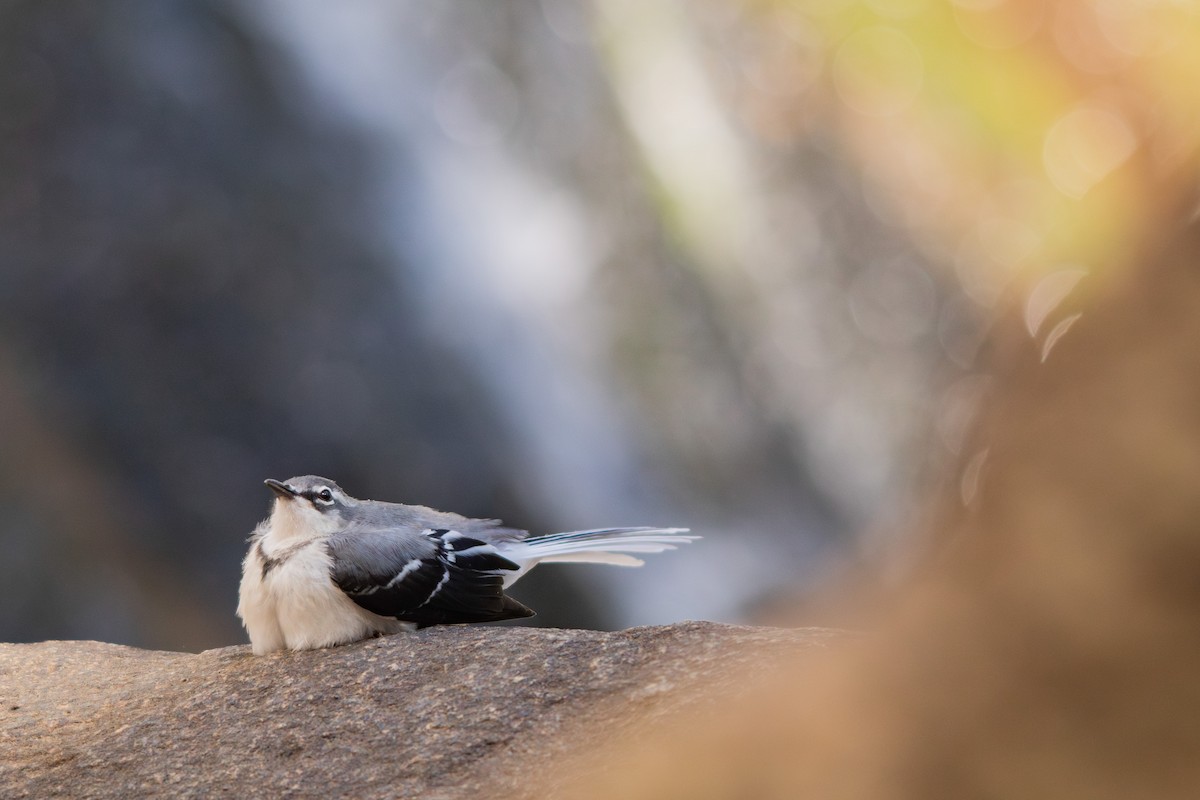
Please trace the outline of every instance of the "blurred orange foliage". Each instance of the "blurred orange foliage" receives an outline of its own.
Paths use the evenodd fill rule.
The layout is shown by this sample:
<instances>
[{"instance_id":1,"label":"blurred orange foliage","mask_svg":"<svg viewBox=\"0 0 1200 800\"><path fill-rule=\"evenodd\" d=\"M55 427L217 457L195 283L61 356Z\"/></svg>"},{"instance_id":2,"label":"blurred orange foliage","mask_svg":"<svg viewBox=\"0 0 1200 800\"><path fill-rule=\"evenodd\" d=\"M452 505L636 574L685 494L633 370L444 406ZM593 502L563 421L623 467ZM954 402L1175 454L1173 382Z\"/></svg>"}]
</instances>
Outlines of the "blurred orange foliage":
<instances>
[{"instance_id":1,"label":"blurred orange foliage","mask_svg":"<svg viewBox=\"0 0 1200 800\"><path fill-rule=\"evenodd\" d=\"M875 0L851 3L774 2L755 5L752 17L765 29L795 40L793 71L816 60L823 68L813 91L776 97L770 118L799 136L813 115L833 115L860 163L875 205L909 230L937 261L953 264L966 292L985 303L1007 288L1028 291L1039 277L1068 265L1098 270L1114 265L1113 252L1125 254L1192 177L1200 129L1200 84L1191 78L1200 72L1200 9L1189 3L1149 0L1139 2L1004 0ZM779 80L787 80L788 67L775 67Z\"/></svg>"}]
</instances>

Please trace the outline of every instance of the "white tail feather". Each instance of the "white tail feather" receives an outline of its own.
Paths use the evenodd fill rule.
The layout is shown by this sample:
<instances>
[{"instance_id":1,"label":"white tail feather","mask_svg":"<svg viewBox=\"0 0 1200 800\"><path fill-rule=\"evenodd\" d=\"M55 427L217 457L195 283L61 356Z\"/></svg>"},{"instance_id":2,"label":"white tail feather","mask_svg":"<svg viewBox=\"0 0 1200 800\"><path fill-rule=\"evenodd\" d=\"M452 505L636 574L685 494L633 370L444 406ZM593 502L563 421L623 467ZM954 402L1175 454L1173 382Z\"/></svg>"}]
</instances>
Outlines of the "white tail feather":
<instances>
[{"instance_id":1,"label":"white tail feather","mask_svg":"<svg viewBox=\"0 0 1200 800\"><path fill-rule=\"evenodd\" d=\"M583 552L581 553L571 553L545 557L538 560L543 563L556 563L569 562L606 564L630 567L638 567L643 565L644 561L631 555L620 553L598 552Z\"/></svg>"},{"instance_id":2,"label":"white tail feather","mask_svg":"<svg viewBox=\"0 0 1200 800\"><path fill-rule=\"evenodd\" d=\"M518 572L505 574L505 586L509 586L539 562L569 562L605 564L633 567L640 566L645 562L629 553L657 553L676 549L678 545L689 543L701 537L687 534L688 528L613 528L560 533L527 539L522 542L506 543L502 549L502 554L522 565Z\"/></svg>"}]
</instances>

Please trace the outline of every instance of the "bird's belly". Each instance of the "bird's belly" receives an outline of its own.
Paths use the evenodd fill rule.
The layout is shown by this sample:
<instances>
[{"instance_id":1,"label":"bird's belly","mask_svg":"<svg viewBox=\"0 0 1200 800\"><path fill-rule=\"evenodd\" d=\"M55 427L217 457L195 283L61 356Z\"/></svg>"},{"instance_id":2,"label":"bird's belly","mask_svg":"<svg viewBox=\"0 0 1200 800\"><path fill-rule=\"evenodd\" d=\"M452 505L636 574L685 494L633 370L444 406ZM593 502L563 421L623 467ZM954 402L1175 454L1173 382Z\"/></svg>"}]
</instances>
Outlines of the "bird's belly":
<instances>
[{"instance_id":1,"label":"bird's belly","mask_svg":"<svg viewBox=\"0 0 1200 800\"><path fill-rule=\"evenodd\" d=\"M270 570L263 581L264 589L271 595L281 633L286 647L293 650L312 649L356 641L380 633L394 633L406 627L401 622L373 614L358 606L335 585L330 577L332 564L328 553L323 546L315 542L291 555L287 560Z\"/></svg>"}]
</instances>

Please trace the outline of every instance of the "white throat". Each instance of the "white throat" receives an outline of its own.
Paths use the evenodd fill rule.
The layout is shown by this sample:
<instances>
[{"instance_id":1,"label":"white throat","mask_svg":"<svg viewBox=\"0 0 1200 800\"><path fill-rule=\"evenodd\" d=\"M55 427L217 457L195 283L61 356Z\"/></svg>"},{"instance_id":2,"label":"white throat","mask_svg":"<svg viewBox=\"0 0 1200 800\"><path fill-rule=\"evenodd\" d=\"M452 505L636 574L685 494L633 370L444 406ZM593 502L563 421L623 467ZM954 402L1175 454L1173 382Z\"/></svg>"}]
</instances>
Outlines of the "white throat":
<instances>
[{"instance_id":1,"label":"white throat","mask_svg":"<svg viewBox=\"0 0 1200 800\"><path fill-rule=\"evenodd\" d=\"M264 538L281 545L291 545L328 537L337 531L342 525L341 515L335 512L320 512L303 499L290 499L276 498L269 521L269 530Z\"/></svg>"}]
</instances>

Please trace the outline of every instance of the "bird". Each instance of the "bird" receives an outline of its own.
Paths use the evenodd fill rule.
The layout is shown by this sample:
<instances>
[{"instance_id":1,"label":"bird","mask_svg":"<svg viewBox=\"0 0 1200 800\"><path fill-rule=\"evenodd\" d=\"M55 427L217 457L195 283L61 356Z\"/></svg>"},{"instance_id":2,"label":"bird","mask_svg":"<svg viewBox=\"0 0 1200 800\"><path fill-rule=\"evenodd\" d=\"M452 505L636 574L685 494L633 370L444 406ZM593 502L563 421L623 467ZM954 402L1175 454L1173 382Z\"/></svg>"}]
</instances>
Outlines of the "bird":
<instances>
[{"instance_id":1,"label":"bird","mask_svg":"<svg viewBox=\"0 0 1200 800\"><path fill-rule=\"evenodd\" d=\"M275 494L270 515L254 529L243 565L237 613L247 631L255 656L282 650L319 649L430 626L533 617L535 612L504 591L540 562L576 562L639 566L644 563L634 555L667 551L700 538L685 528L624 527L574 531L535 537L493 519L475 519L427 507L353 498L331 479L310 475L264 482Z\"/></svg>"}]
</instances>

